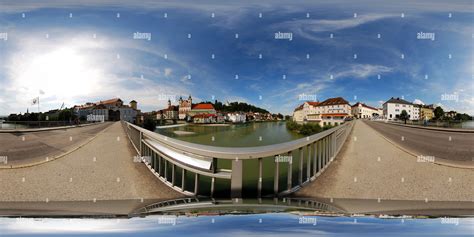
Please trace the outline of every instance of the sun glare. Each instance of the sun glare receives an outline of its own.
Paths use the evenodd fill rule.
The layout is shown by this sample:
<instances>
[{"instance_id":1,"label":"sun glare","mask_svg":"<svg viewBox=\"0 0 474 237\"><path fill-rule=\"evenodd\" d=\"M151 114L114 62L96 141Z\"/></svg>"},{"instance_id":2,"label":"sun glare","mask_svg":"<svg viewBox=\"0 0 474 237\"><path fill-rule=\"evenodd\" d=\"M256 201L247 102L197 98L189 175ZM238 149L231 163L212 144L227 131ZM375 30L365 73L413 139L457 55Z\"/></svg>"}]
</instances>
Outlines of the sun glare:
<instances>
[{"instance_id":1,"label":"sun glare","mask_svg":"<svg viewBox=\"0 0 474 237\"><path fill-rule=\"evenodd\" d=\"M66 99L81 95L86 95L91 93L97 88L100 72L92 66L87 56L83 55L77 50L67 47L62 47L40 55L35 55L29 60L22 61L17 69L16 86L22 88L26 88L29 93L37 93L42 90L48 96L54 96L59 99Z\"/></svg>"}]
</instances>

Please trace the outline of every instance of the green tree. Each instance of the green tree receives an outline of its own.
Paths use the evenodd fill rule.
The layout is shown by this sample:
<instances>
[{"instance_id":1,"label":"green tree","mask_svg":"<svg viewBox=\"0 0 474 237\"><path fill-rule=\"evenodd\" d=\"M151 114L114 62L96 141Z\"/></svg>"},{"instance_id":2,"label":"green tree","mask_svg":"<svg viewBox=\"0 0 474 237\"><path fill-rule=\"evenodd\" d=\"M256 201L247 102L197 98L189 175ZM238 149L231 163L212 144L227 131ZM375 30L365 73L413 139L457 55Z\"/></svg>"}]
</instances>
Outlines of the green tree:
<instances>
[{"instance_id":1,"label":"green tree","mask_svg":"<svg viewBox=\"0 0 474 237\"><path fill-rule=\"evenodd\" d=\"M434 114L434 116L436 120L440 120L444 115L444 110L439 106L435 108L433 112Z\"/></svg>"},{"instance_id":2,"label":"green tree","mask_svg":"<svg viewBox=\"0 0 474 237\"><path fill-rule=\"evenodd\" d=\"M155 120L151 118L147 118L149 117L145 118L144 122L143 127L148 130L153 131L155 130L157 125Z\"/></svg>"},{"instance_id":3,"label":"green tree","mask_svg":"<svg viewBox=\"0 0 474 237\"><path fill-rule=\"evenodd\" d=\"M402 112L400 114L400 119L404 120L405 125L406 123L406 122L409 118L409 116L406 110L402 110Z\"/></svg>"}]
</instances>

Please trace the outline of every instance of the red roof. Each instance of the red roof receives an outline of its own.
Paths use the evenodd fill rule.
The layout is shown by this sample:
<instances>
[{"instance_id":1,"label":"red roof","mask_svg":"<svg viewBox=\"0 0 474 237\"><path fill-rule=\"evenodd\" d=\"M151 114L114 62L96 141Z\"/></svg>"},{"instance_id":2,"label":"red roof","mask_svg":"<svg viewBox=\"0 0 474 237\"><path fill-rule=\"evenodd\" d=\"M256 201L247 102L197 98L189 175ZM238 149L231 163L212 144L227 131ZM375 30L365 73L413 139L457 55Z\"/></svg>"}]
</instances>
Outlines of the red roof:
<instances>
[{"instance_id":1,"label":"red roof","mask_svg":"<svg viewBox=\"0 0 474 237\"><path fill-rule=\"evenodd\" d=\"M199 104L193 105L192 109L210 110L214 110L214 108L212 104L208 103L206 104Z\"/></svg>"},{"instance_id":2,"label":"red roof","mask_svg":"<svg viewBox=\"0 0 474 237\"><path fill-rule=\"evenodd\" d=\"M351 107L355 107L359 105L359 104L363 106L364 107L375 110L379 110L378 109L367 105L363 103L358 102Z\"/></svg>"},{"instance_id":3,"label":"red roof","mask_svg":"<svg viewBox=\"0 0 474 237\"><path fill-rule=\"evenodd\" d=\"M319 102L307 101L308 104L314 106L318 106L320 103Z\"/></svg>"},{"instance_id":4,"label":"red roof","mask_svg":"<svg viewBox=\"0 0 474 237\"><path fill-rule=\"evenodd\" d=\"M348 101L347 101L341 97L337 97L335 98L330 98L320 103L319 106L332 105L349 104Z\"/></svg>"},{"instance_id":5,"label":"red roof","mask_svg":"<svg viewBox=\"0 0 474 237\"><path fill-rule=\"evenodd\" d=\"M112 99L101 101L98 103L96 104L108 104L115 103L120 101L121 103L121 99L117 98L113 98L115 99Z\"/></svg>"}]
</instances>

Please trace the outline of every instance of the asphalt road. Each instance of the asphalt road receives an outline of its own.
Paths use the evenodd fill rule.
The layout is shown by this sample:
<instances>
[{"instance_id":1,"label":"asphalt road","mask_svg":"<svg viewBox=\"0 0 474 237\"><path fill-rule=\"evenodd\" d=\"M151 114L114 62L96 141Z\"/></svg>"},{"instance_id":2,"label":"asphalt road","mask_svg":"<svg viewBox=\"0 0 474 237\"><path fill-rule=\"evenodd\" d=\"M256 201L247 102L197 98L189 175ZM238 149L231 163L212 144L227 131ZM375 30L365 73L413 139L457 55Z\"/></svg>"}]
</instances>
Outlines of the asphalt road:
<instances>
[{"instance_id":1,"label":"asphalt road","mask_svg":"<svg viewBox=\"0 0 474 237\"><path fill-rule=\"evenodd\" d=\"M370 121L363 121L368 125L380 133L385 137L396 143L400 146L418 155L427 156L432 156L436 159L441 159L458 162L474 161L474 133L449 132L423 129L407 127L380 122Z\"/></svg>"},{"instance_id":2,"label":"asphalt road","mask_svg":"<svg viewBox=\"0 0 474 237\"><path fill-rule=\"evenodd\" d=\"M0 156L6 156L8 159L8 165L14 165L31 163L46 159L46 157L53 157L66 152L78 146L112 124L113 123L105 123L93 125L73 128L36 132L12 133L0 133ZM0 165L4 165L2 161Z\"/></svg>"}]
</instances>

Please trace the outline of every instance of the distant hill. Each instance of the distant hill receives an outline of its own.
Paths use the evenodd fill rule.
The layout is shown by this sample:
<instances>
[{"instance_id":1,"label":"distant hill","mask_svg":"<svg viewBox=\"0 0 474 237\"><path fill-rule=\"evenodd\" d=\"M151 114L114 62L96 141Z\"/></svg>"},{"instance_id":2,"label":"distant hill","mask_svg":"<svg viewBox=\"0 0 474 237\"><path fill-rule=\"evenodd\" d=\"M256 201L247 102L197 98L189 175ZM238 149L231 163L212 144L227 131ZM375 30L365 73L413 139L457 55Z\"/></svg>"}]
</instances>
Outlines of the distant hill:
<instances>
[{"instance_id":1,"label":"distant hill","mask_svg":"<svg viewBox=\"0 0 474 237\"><path fill-rule=\"evenodd\" d=\"M199 104L204 103L211 103L217 111L226 112L240 112L238 111L247 112L255 112L264 113L268 113L270 112L266 110L243 102L231 102L227 104L223 104L222 102L216 100L214 103L208 101L206 102L202 102Z\"/></svg>"}]
</instances>

